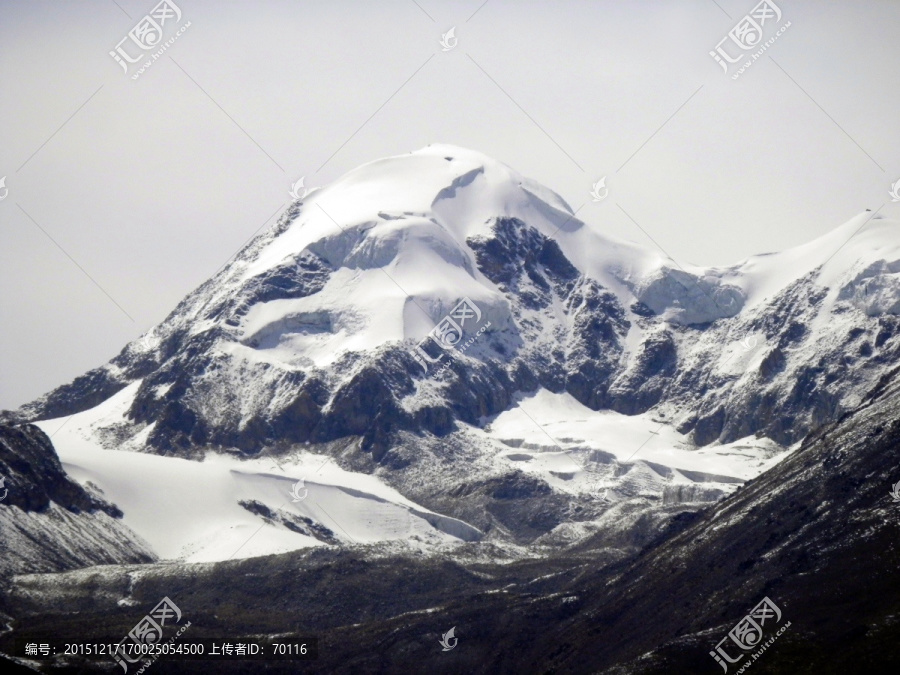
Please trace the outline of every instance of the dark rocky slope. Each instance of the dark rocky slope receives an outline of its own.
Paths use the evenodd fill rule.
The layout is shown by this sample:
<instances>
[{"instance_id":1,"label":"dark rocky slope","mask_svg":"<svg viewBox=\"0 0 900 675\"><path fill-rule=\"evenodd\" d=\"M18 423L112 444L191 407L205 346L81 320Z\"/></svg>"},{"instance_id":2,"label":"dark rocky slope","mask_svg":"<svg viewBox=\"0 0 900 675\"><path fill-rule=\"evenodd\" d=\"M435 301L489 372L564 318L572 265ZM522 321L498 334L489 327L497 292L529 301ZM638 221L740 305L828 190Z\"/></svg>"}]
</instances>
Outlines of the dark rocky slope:
<instances>
[{"instance_id":1,"label":"dark rocky slope","mask_svg":"<svg viewBox=\"0 0 900 675\"><path fill-rule=\"evenodd\" d=\"M755 673L812 673L885 672L900 664L900 549L895 545L900 531L900 504L891 500L891 485L900 480L900 386L887 380L862 408L814 434L792 457L699 516L689 517L634 560L616 570L581 568L580 576L539 597L525 597L515 590L471 598L449 598L441 613L453 617L460 643L456 650L444 655L429 637L437 629L434 618L398 617L388 622L340 629L325 636L335 650L321 666L324 670L400 672L407 663L420 662L433 672L713 673L722 671L708 653L766 595L778 604L791 627L753 666Z\"/></svg>"},{"instance_id":2,"label":"dark rocky slope","mask_svg":"<svg viewBox=\"0 0 900 675\"><path fill-rule=\"evenodd\" d=\"M15 426L0 425L0 474L6 486L0 490L0 495L6 494L0 502L0 581L13 574L61 571L92 565L104 564L149 562L156 559L145 543L120 522L121 512L96 494L91 494L67 476L48 437L36 426L27 424Z\"/></svg>"}]
</instances>

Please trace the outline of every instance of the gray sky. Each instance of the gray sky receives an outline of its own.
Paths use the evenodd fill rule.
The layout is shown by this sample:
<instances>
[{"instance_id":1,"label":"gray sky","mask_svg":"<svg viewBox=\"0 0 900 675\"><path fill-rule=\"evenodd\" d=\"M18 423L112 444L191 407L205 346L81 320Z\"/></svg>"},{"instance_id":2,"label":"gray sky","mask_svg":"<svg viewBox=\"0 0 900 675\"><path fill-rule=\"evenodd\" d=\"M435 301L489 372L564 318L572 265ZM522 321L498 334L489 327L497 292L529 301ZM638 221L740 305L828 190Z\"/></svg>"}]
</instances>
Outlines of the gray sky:
<instances>
[{"instance_id":1,"label":"gray sky","mask_svg":"<svg viewBox=\"0 0 900 675\"><path fill-rule=\"evenodd\" d=\"M329 2L175 0L183 16L163 26L165 40L189 21L191 26L135 81L108 55L158 0L96 0L74 3L4 0L0 6L0 167L9 193L0 203L0 408L15 407L111 358L127 343L164 318L183 296L211 275L287 203L290 184L305 174L307 186L322 185L364 162L442 141L481 150L558 191L583 217L615 236L658 245L680 262L725 266L750 255L800 244L827 232L867 207L900 217L887 192L900 175L900 89L898 82L900 2L866 2L775 0L784 15L763 25L765 40L790 21L790 28L735 81L708 54L755 5L756 0L574 1L532 2L520 0ZM590 184L605 175L611 196L601 203L590 202ZM445 53L438 41L454 25L457 45Z\"/></svg>"}]
</instances>

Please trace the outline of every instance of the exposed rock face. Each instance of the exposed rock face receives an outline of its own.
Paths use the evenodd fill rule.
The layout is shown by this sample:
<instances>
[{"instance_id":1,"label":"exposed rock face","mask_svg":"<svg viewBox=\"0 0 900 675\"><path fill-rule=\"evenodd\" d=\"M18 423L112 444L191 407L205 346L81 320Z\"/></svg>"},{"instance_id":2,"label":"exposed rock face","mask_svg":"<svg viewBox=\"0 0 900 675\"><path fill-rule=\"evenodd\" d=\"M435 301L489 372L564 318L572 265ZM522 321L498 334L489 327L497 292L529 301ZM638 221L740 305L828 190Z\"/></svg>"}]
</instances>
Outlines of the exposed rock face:
<instances>
[{"instance_id":1,"label":"exposed rock face","mask_svg":"<svg viewBox=\"0 0 900 675\"><path fill-rule=\"evenodd\" d=\"M0 578L10 574L43 571L60 571L95 564L153 561L154 557L145 543L118 521L122 514L118 509L95 494L91 494L67 477L48 437L34 425L0 425L0 476L3 482L0 504Z\"/></svg>"},{"instance_id":2,"label":"exposed rock face","mask_svg":"<svg viewBox=\"0 0 900 675\"><path fill-rule=\"evenodd\" d=\"M102 512L114 518L121 518L121 513L116 507L89 493L67 476L61 465L50 440L44 432L34 425L26 424L16 426L0 425L0 474L4 479L8 493L0 505L7 507L17 507L24 512L45 512L51 507L51 502L76 514L83 512Z\"/></svg>"}]
</instances>

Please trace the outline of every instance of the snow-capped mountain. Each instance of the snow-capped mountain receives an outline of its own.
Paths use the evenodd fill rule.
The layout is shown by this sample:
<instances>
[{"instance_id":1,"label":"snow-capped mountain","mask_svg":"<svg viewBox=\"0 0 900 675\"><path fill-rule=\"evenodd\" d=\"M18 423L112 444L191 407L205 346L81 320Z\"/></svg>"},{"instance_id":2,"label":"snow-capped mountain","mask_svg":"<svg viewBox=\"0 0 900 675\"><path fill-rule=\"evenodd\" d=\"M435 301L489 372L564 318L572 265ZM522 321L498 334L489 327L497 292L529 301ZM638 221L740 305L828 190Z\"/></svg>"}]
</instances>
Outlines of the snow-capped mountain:
<instances>
[{"instance_id":1,"label":"snow-capped mountain","mask_svg":"<svg viewBox=\"0 0 900 675\"><path fill-rule=\"evenodd\" d=\"M700 268L678 264L660 252L605 236L600 222L581 221L559 195L481 153L435 144L417 152L371 162L295 202L272 228L247 245L227 267L184 299L171 315L107 364L23 407L18 416L56 430L57 447L70 473L128 499L120 477L141 471L148 496L163 482L201 466L217 477L230 520L212 531L204 518L201 535L217 542L228 525L249 529L261 518L268 525L255 554L356 538L319 512L297 512L292 526L275 517L292 482L302 478L336 496L335 510L366 480L367 493L391 505L379 525L360 523L379 540L397 538L383 522L421 516L421 533L437 540L487 537L521 543L564 544L601 532L638 545L689 503L714 501L778 461L810 431L852 409L899 358L900 240L896 222L863 213L816 241L784 252L753 257L728 268ZM123 508L127 524L152 541L152 526L140 523L147 502L137 497ZM162 554L213 560L226 553L210 543L199 558L182 545ZM114 477L106 453L130 450ZM635 540L631 526L649 511L653 523ZM184 524L182 542L197 541L197 530ZM312 468L317 460L331 461L329 477Z\"/></svg>"}]
</instances>

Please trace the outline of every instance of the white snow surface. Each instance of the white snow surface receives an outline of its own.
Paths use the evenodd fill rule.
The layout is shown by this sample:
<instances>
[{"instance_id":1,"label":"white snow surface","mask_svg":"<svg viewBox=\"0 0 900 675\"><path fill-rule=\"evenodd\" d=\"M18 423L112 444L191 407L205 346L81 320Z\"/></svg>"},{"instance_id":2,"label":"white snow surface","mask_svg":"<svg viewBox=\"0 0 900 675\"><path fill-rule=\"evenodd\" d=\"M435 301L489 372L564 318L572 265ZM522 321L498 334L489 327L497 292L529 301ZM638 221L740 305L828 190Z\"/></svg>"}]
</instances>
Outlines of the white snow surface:
<instances>
[{"instance_id":1,"label":"white snow surface","mask_svg":"<svg viewBox=\"0 0 900 675\"><path fill-rule=\"evenodd\" d=\"M835 288L848 279L849 271L860 271L866 264L861 261L900 260L900 239L897 221L883 218L871 212L863 212L824 235L808 243L777 253L754 256L728 270L724 276L728 282L740 286L749 296L748 305L757 304L771 297L794 281L821 267L816 277L817 283L824 287Z\"/></svg>"},{"instance_id":2,"label":"white snow surface","mask_svg":"<svg viewBox=\"0 0 900 675\"><path fill-rule=\"evenodd\" d=\"M611 500L618 489L624 496L637 496L637 493L627 494L630 473L637 479L638 492L645 495L665 495L667 487L683 485L722 490L723 495L782 461L790 451L769 440L750 437L727 444L716 444L698 448L691 443L668 422L655 418L651 413L629 416L612 411L592 411L566 393L554 393L542 389L519 399L515 405L492 420L487 435L509 447L501 457L522 470L540 476L556 489L573 494L589 493Z\"/></svg>"},{"instance_id":3,"label":"white snow surface","mask_svg":"<svg viewBox=\"0 0 900 675\"><path fill-rule=\"evenodd\" d=\"M97 407L74 416L36 423L51 437L67 473L80 484L90 482L100 488L105 499L117 505L124 513L123 523L140 535L160 558L190 562L207 562L280 553L307 547L325 545L321 540L292 531L282 524L266 520L242 507L238 502L255 500L277 513L304 517L331 530L340 544L363 544L395 540L415 546L450 544L478 537L479 531L461 521L437 514L412 502L374 476L344 471L326 456L301 451L276 463L271 459L240 459L210 452L201 462L138 452L147 429L114 450L100 441L124 421L122 416L141 382L135 382ZM295 503L291 491L298 480L304 481L295 494L307 496Z\"/></svg>"},{"instance_id":4,"label":"white snow surface","mask_svg":"<svg viewBox=\"0 0 900 675\"><path fill-rule=\"evenodd\" d=\"M339 268L322 291L307 298L275 301L254 306L241 327L242 339L264 336L256 357L296 366L307 358L321 367L349 350L372 349L385 342L422 337L463 297L468 297L485 311L494 332L510 324L509 308L498 288L478 271L466 238L489 234L489 222L499 216L518 218L557 242L564 253L580 271L614 292L626 308L632 304L646 284L664 269L683 270L716 286L734 286L745 293L745 308L765 301L800 277L823 265L818 282L833 288L857 261L900 258L897 223L862 213L817 240L777 254L755 256L728 268L704 268L676 263L660 251L603 235L601 223L581 221L559 195L483 154L450 145L432 145L417 152L367 163L306 197L297 216L283 233L260 240L254 254L237 261L229 272L234 284L243 284L308 248Z\"/></svg>"}]
</instances>

